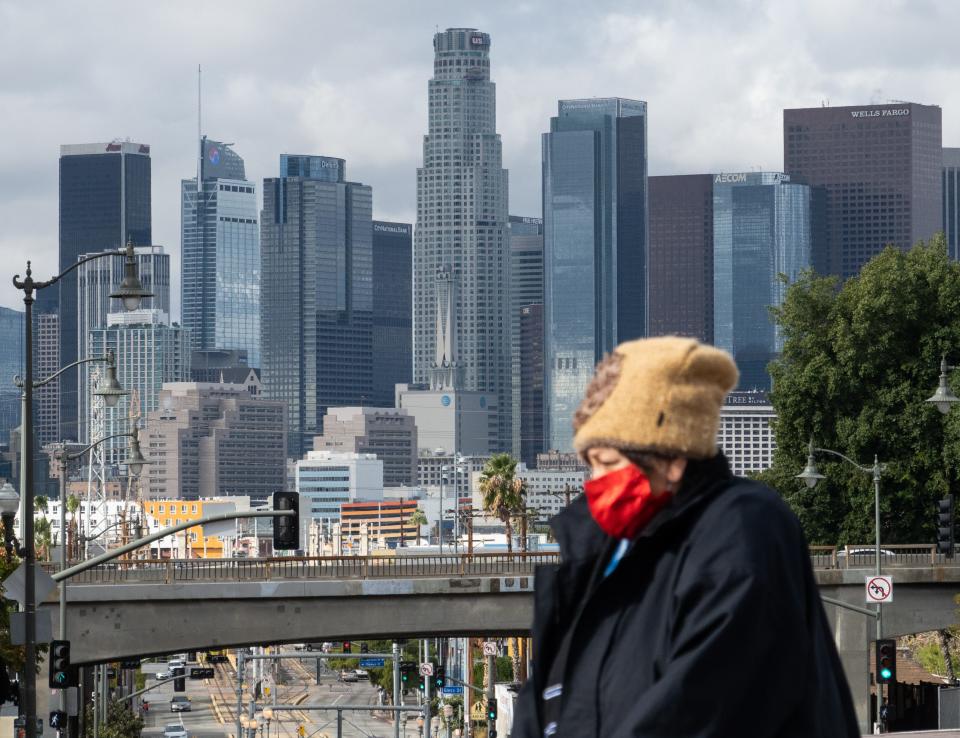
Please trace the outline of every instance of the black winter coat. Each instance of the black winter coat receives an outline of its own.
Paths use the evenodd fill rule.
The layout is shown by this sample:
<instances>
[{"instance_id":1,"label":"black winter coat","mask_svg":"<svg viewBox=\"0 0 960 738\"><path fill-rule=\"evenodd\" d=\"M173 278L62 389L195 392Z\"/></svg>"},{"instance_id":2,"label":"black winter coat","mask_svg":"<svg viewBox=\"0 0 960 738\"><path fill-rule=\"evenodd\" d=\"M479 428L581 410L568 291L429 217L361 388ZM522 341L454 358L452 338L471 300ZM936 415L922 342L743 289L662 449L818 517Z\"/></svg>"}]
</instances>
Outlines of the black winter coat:
<instances>
[{"instance_id":1,"label":"black winter coat","mask_svg":"<svg viewBox=\"0 0 960 738\"><path fill-rule=\"evenodd\" d=\"M561 551L561 564L537 569L533 637L534 672L521 692L515 710L513 738L543 738L545 725L556 721L556 738L826 738L859 736L851 696L820 599L800 523L776 493L761 484L732 476L724 457L689 463L679 493L636 538L616 569L606 579L601 574L617 544L594 523L583 495L552 520ZM562 681L561 696L545 703L544 689Z\"/></svg>"}]
</instances>

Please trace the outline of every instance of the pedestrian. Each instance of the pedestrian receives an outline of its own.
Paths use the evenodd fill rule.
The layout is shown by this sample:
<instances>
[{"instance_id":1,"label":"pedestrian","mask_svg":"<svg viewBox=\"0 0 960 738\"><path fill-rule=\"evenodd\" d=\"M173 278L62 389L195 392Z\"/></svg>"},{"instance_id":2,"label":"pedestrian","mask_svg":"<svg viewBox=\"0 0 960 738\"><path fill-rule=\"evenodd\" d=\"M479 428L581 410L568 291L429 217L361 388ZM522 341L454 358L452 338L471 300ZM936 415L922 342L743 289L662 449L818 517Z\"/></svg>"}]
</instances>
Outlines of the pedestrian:
<instances>
[{"instance_id":1,"label":"pedestrian","mask_svg":"<svg viewBox=\"0 0 960 738\"><path fill-rule=\"evenodd\" d=\"M691 339L664 337L624 343L600 363L573 420L575 449L593 470L584 492L550 522L562 552L559 565L538 568L535 583L532 675L522 690L515 711L513 738L737 738L840 738L859 736L850 693L823 609L799 521L776 493L760 483L733 476L716 442L721 406L739 375L729 354Z\"/></svg>"}]
</instances>

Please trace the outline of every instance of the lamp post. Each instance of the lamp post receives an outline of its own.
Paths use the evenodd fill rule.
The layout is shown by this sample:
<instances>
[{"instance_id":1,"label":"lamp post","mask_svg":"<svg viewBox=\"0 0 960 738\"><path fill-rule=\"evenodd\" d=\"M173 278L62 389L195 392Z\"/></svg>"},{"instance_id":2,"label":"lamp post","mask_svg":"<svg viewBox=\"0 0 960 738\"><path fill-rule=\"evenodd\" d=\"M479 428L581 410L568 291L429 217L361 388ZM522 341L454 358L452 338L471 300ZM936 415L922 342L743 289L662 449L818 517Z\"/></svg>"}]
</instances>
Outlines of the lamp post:
<instances>
[{"instance_id":1,"label":"lamp post","mask_svg":"<svg viewBox=\"0 0 960 738\"><path fill-rule=\"evenodd\" d=\"M33 341L32 312L36 291L55 285L67 274L88 261L115 256L117 252L105 252L79 260L55 277L44 281L35 280L32 275L31 261L27 262L25 277L22 281L19 274L14 276L13 285L24 294L24 378L22 384L22 436L21 480L24 493L23 510L25 651L24 685L21 712L25 719L25 738L36 738L36 628L34 523L33 519L34 499L33 376ZM126 247L120 251L125 257L123 282L110 296L121 300L126 311L138 309L142 298L153 295L144 289L138 277L136 256L132 242L128 241Z\"/></svg>"},{"instance_id":2,"label":"lamp post","mask_svg":"<svg viewBox=\"0 0 960 738\"><path fill-rule=\"evenodd\" d=\"M800 474L796 475L796 479L801 479L809 489L813 489L818 483L826 477L818 471L815 461L816 454L827 454L837 457L862 472L871 475L874 489L875 535L875 572L878 577L882 574L880 539L880 481L885 466L878 461L876 454L872 465L861 465L841 453L828 449L815 447L811 436L808 447L808 457L806 466ZM876 640L880 640L882 636L882 605L878 602L876 606ZM876 720L877 725L881 724L881 686L877 683Z\"/></svg>"}]
</instances>

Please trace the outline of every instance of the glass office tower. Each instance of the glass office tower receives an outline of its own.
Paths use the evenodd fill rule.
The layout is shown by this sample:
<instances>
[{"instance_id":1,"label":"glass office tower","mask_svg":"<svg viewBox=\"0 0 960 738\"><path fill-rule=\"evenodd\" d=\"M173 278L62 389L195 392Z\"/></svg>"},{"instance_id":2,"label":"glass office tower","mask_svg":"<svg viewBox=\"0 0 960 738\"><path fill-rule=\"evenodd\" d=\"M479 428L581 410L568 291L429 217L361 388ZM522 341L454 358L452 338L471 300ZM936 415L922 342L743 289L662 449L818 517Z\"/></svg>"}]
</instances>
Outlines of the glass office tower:
<instances>
[{"instance_id":1,"label":"glass office tower","mask_svg":"<svg viewBox=\"0 0 960 738\"><path fill-rule=\"evenodd\" d=\"M824 107L783 110L784 169L796 181L824 190L826 271L844 279L857 274L864 264L890 244L906 250L920 240L926 240L942 229L942 110L937 106L900 102L883 105Z\"/></svg>"},{"instance_id":2,"label":"glass office tower","mask_svg":"<svg viewBox=\"0 0 960 738\"><path fill-rule=\"evenodd\" d=\"M542 138L543 174L545 302L544 307L545 352L545 435L550 448L568 451L572 446L572 416L582 397L597 362L620 342L647 335L647 107L644 101L611 98L560 101L558 115L551 119L551 130Z\"/></svg>"},{"instance_id":3,"label":"glass office tower","mask_svg":"<svg viewBox=\"0 0 960 738\"><path fill-rule=\"evenodd\" d=\"M947 243L948 253L953 260L960 260L960 148L943 148L943 169L942 180L943 202L943 229Z\"/></svg>"},{"instance_id":4,"label":"glass office tower","mask_svg":"<svg viewBox=\"0 0 960 738\"><path fill-rule=\"evenodd\" d=\"M108 326L108 314L121 310L116 300L108 296L120 286L124 276L124 257L118 254L108 258L94 259L77 268L77 315L78 337L77 354L79 359L90 357L89 350L90 331ZM158 310L169 316L170 311L170 257L164 251L162 246L137 246L135 250L139 277L144 286L154 296L142 299L140 306L142 310ZM88 443L92 441L89 436L89 406L92 399L89 388L91 373L101 376L104 369L104 364L89 363L78 366L78 441ZM93 254L82 254L81 259Z\"/></svg>"},{"instance_id":5,"label":"glass office tower","mask_svg":"<svg viewBox=\"0 0 960 738\"><path fill-rule=\"evenodd\" d=\"M395 384L410 383L412 375L412 224L373 220L373 322L372 326L373 356L373 392L372 403L381 407L393 407L395 402Z\"/></svg>"},{"instance_id":6,"label":"glass office tower","mask_svg":"<svg viewBox=\"0 0 960 738\"><path fill-rule=\"evenodd\" d=\"M257 197L254 183L246 180L243 159L226 144L203 137L201 141L200 177L202 186L198 199L197 177L181 181L181 248L182 262L181 307L184 326L189 332L194 350L245 350L251 367L260 367L260 252Z\"/></svg>"},{"instance_id":7,"label":"glass office tower","mask_svg":"<svg viewBox=\"0 0 960 738\"><path fill-rule=\"evenodd\" d=\"M792 183L786 174L750 172L714 175L713 203L714 225L714 344L733 354L740 371L739 389L770 389L770 381L767 366L780 350L783 344L768 309L782 304L786 288L777 276L783 274L792 282L803 269L810 268L813 245L812 199L810 186Z\"/></svg>"},{"instance_id":8,"label":"glass office tower","mask_svg":"<svg viewBox=\"0 0 960 738\"><path fill-rule=\"evenodd\" d=\"M373 399L372 317L373 301L372 188L366 185L345 181L345 160L329 157L282 155L280 177L264 180L264 204L261 216L261 360L264 397L287 402L289 453L297 457L312 446L312 437L322 433L322 419L328 407L361 405Z\"/></svg>"},{"instance_id":9,"label":"glass office tower","mask_svg":"<svg viewBox=\"0 0 960 738\"><path fill-rule=\"evenodd\" d=\"M59 172L59 271L63 271L75 263L81 254L122 248L129 239L136 245L152 244L151 223L151 162L149 145L126 141L114 141L109 143L62 145L60 149ZM37 312L59 312L60 362L63 367L77 360L79 337L76 310L77 300L77 275L74 271L59 282L58 287L40 291ZM60 379L60 439L77 440L79 415L76 373L69 372Z\"/></svg>"}]
</instances>

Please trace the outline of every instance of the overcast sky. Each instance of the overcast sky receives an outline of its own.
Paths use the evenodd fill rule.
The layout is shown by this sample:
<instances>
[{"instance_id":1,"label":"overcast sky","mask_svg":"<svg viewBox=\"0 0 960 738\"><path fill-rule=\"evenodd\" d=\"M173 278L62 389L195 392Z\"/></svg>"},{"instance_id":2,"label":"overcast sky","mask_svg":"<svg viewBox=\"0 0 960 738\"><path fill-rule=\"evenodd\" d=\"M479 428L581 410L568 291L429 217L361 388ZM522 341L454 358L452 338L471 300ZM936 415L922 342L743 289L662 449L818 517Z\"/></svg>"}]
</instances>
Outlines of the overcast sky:
<instances>
[{"instance_id":1,"label":"overcast sky","mask_svg":"<svg viewBox=\"0 0 960 738\"><path fill-rule=\"evenodd\" d=\"M52 276L57 262L58 145L126 138L152 145L153 238L173 256L175 314L179 313L179 181L195 172L197 64L203 66L203 133L234 144L254 182L277 174L279 153L312 153L346 158L349 178L373 185L375 218L413 221L415 210L415 175L426 125L427 81L432 73L432 34L436 28L474 27L491 33L491 72L497 86L498 126L510 179L510 212L522 215L540 214L540 137L561 98L619 95L649 102L649 173L658 174L782 168L782 108L907 100L941 105L945 146L960 145L960 56L957 52L960 2L851 0L781 2L646 0L641 2L485 0L481 2L387 0L285 1L40 2L0 0L0 286L33 258L36 277ZM0 306L20 306L17 291L0 287Z\"/></svg>"}]
</instances>

